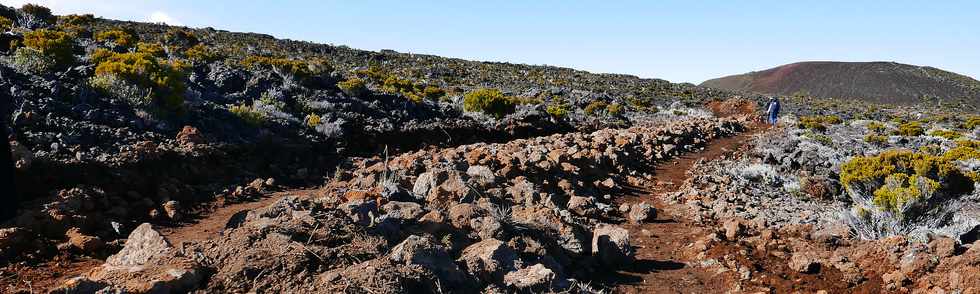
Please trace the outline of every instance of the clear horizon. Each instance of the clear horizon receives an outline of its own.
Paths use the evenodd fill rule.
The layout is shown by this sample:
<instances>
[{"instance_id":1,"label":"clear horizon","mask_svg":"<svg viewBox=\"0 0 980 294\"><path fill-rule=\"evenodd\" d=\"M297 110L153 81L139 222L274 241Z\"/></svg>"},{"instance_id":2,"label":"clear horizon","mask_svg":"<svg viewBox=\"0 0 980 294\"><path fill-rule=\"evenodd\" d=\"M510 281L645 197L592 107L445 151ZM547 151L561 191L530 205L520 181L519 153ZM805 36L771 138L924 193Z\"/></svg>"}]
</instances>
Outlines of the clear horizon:
<instances>
[{"instance_id":1,"label":"clear horizon","mask_svg":"<svg viewBox=\"0 0 980 294\"><path fill-rule=\"evenodd\" d=\"M887 61L939 68L980 79L980 2L960 1L929 3L910 1L870 2L826 1L819 3L786 3L779 1L754 1L750 3L662 1L655 2L627 1L612 3L577 1L508 1L489 3L461 3L444 1L294 1L271 3L246 3L224 0L202 2L196 1L46 0L40 1L0 0L3 5L18 7L29 2L50 7L57 14L91 13L103 18L156 22L195 27L212 27L223 30L269 34L276 37L330 44L375 51L383 49L473 60L560 66L595 72L625 74L699 84L708 79L766 69L785 64L804 61Z\"/></svg>"}]
</instances>

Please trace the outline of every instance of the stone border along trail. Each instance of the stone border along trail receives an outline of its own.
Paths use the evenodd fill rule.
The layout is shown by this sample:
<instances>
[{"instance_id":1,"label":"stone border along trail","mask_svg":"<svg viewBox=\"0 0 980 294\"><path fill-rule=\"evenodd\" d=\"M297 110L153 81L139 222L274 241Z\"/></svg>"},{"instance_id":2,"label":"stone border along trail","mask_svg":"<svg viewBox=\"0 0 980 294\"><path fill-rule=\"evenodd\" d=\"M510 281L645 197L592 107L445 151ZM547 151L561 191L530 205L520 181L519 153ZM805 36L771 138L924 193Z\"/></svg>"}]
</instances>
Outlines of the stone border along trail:
<instances>
[{"instance_id":1,"label":"stone border along trail","mask_svg":"<svg viewBox=\"0 0 980 294\"><path fill-rule=\"evenodd\" d=\"M619 204L646 202L652 204L657 210L657 215L655 220L637 224L623 224L630 232L631 242L636 249L636 261L632 267L622 270L603 278L603 282L614 283L616 293L722 293L730 290L732 283L731 273L724 273L699 265L697 260L685 253L690 245L713 229L701 226L686 219L686 208L682 205L671 205L663 201L661 196L676 191L687 178L689 169L701 160L709 161L728 157L735 153L759 131L759 126L751 126L747 130L732 137L719 138L710 142L703 150L682 155L661 164L655 169L652 191L642 189L642 193L617 197Z\"/></svg>"}]
</instances>

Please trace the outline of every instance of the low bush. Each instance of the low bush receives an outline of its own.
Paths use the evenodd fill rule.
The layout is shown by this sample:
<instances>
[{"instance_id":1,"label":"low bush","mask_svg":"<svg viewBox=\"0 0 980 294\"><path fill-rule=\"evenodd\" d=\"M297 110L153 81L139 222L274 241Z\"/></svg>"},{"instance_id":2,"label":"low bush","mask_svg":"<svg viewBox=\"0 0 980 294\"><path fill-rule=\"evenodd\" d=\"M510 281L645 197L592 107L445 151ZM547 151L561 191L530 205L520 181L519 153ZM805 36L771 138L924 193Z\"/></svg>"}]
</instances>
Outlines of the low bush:
<instances>
[{"instance_id":1,"label":"low bush","mask_svg":"<svg viewBox=\"0 0 980 294\"><path fill-rule=\"evenodd\" d=\"M482 112L493 116L497 118L501 118L510 113L514 112L516 106L514 102L506 97L503 93L496 89L485 88L472 91L464 95L464 110L470 112Z\"/></svg>"},{"instance_id":2,"label":"low bush","mask_svg":"<svg viewBox=\"0 0 980 294\"><path fill-rule=\"evenodd\" d=\"M21 7L18 14L18 22L21 26L33 29L48 24L53 23L56 19L49 8L39 5L27 3Z\"/></svg>"},{"instance_id":3,"label":"low bush","mask_svg":"<svg viewBox=\"0 0 980 294\"><path fill-rule=\"evenodd\" d=\"M258 110L254 109L252 105L248 105L243 102L239 104L230 106L229 111L238 117L243 121L248 124L255 126L261 126L266 120L265 114Z\"/></svg>"},{"instance_id":4,"label":"low bush","mask_svg":"<svg viewBox=\"0 0 980 294\"><path fill-rule=\"evenodd\" d=\"M802 136L808 138L826 146L832 146L833 142L832 138L826 135L816 133L809 129L804 132Z\"/></svg>"},{"instance_id":5,"label":"low bush","mask_svg":"<svg viewBox=\"0 0 980 294\"><path fill-rule=\"evenodd\" d=\"M602 100L595 100L591 102L583 109L586 115L598 115L600 110L601 111L605 111L608 105L608 103Z\"/></svg>"},{"instance_id":6,"label":"low bush","mask_svg":"<svg viewBox=\"0 0 980 294\"><path fill-rule=\"evenodd\" d=\"M930 136L940 137L944 138L948 140L953 140L958 139L962 137L962 134L959 133L955 131L947 130L936 130L929 133Z\"/></svg>"},{"instance_id":7,"label":"low bush","mask_svg":"<svg viewBox=\"0 0 980 294\"><path fill-rule=\"evenodd\" d=\"M617 116L621 114L623 110L623 106L621 104L617 103L613 103L609 105L608 105L606 109L607 113L611 115Z\"/></svg>"},{"instance_id":8,"label":"low bush","mask_svg":"<svg viewBox=\"0 0 980 294\"><path fill-rule=\"evenodd\" d=\"M368 89L366 85L365 81L359 78L351 78L337 83L338 88L342 90L346 95L354 97L361 97L368 93Z\"/></svg>"},{"instance_id":9,"label":"low bush","mask_svg":"<svg viewBox=\"0 0 980 294\"><path fill-rule=\"evenodd\" d=\"M874 156L864 156L856 157L841 165L840 179L842 184L854 203L852 226L863 236L869 238L878 238L891 235L908 233L928 210L937 206L941 199L956 197L972 190L975 180L965 174L955 163L959 156L971 157L969 144L964 144L962 151L950 151L942 155L936 155L908 150L889 150Z\"/></svg>"},{"instance_id":10,"label":"low bush","mask_svg":"<svg viewBox=\"0 0 980 294\"><path fill-rule=\"evenodd\" d=\"M427 99L434 100L438 100L443 97L446 96L446 91L441 88L434 86L428 86L424 88L423 92L423 96Z\"/></svg>"},{"instance_id":11,"label":"low bush","mask_svg":"<svg viewBox=\"0 0 980 294\"><path fill-rule=\"evenodd\" d=\"M136 52L145 53L155 57L162 58L166 57L166 52L163 47L163 46L158 43L154 43L138 42L136 48L137 48Z\"/></svg>"},{"instance_id":12,"label":"low bush","mask_svg":"<svg viewBox=\"0 0 980 294\"><path fill-rule=\"evenodd\" d=\"M563 119L568 116L569 111L569 107L567 103L562 98L556 97L552 99L551 103L547 106L546 111L551 117L559 120Z\"/></svg>"},{"instance_id":13,"label":"low bush","mask_svg":"<svg viewBox=\"0 0 980 294\"><path fill-rule=\"evenodd\" d=\"M687 112L685 111L675 109L675 110L672 111L672 114L676 116L683 116L687 115Z\"/></svg>"},{"instance_id":14,"label":"low bush","mask_svg":"<svg viewBox=\"0 0 980 294\"><path fill-rule=\"evenodd\" d=\"M968 118L967 118L962 125L962 127L968 130L973 130L979 127L980 127L980 116L973 116Z\"/></svg>"},{"instance_id":15,"label":"low bush","mask_svg":"<svg viewBox=\"0 0 980 294\"><path fill-rule=\"evenodd\" d=\"M195 64L202 64L211 62L220 59L219 55L216 51L209 47L203 44L199 43L191 47L184 51L185 58Z\"/></svg>"},{"instance_id":16,"label":"low bush","mask_svg":"<svg viewBox=\"0 0 980 294\"><path fill-rule=\"evenodd\" d=\"M74 40L70 35L64 32L44 29L31 31L24 34L23 44L27 49L36 51L37 55L42 57L51 59L51 63L55 69L65 68L72 65L75 59L73 54L74 48Z\"/></svg>"},{"instance_id":17,"label":"low bush","mask_svg":"<svg viewBox=\"0 0 980 294\"><path fill-rule=\"evenodd\" d=\"M105 31L97 33L95 36L96 41L109 43L114 46L118 46L124 48L132 48L137 45L138 40L132 33L125 31L121 29L113 29L111 30Z\"/></svg>"},{"instance_id":18,"label":"low bush","mask_svg":"<svg viewBox=\"0 0 980 294\"><path fill-rule=\"evenodd\" d=\"M139 87L152 90L152 103L167 110L178 110L183 104L184 96L186 88L185 81L184 65L178 62L169 62L161 60L149 54L140 52L133 52L129 53L115 53L101 58L95 70L97 76L110 75Z\"/></svg>"},{"instance_id":19,"label":"low bush","mask_svg":"<svg viewBox=\"0 0 980 294\"><path fill-rule=\"evenodd\" d=\"M864 137L865 142L877 145L883 145L887 143L888 139L889 138L883 135L871 134L869 134Z\"/></svg>"},{"instance_id":20,"label":"low bush","mask_svg":"<svg viewBox=\"0 0 980 294\"><path fill-rule=\"evenodd\" d=\"M92 37L88 27L95 21L94 15L90 14L77 15L77 14L60 16L58 19L58 26L61 30L74 35L77 37Z\"/></svg>"},{"instance_id":21,"label":"low bush","mask_svg":"<svg viewBox=\"0 0 980 294\"><path fill-rule=\"evenodd\" d=\"M876 121L872 121L872 122L867 123L866 128L870 131L878 133L881 133L885 131L886 127L885 125L881 123Z\"/></svg>"},{"instance_id":22,"label":"low bush","mask_svg":"<svg viewBox=\"0 0 980 294\"><path fill-rule=\"evenodd\" d=\"M165 45L172 46L179 48L189 48L200 43L199 39L193 32L182 29L176 28L172 28L166 32L163 37L163 42Z\"/></svg>"},{"instance_id":23,"label":"low bush","mask_svg":"<svg viewBox=\"0 0 980 294\"><path fill-rule=\"evenodd\" d=\"M798 128L802 129L806 129L816 131L826 131L828 125L835 124L839 124L843 122L841 118L835 115L829 115L825 116L801 116L799 119Z\"/></svg>"},{"instance_id":24,"label":"low bush","mask_svg":"<svg viewBox=\"0 0 980 294\"><path fill-rule=\"evenodd\" d=\"M652 99L646 98L639 98L632 96L626 98L628 104L638 111L644 111L655 112L657 111L657 107L653 105Z\"/></svg>"},{"instance_id":25,"label":"low bush","mask_svg":"<svg viewBox=\"0 0 980 294\"><path fill-rule=\"evenodd\" d=\"M925 131L920 122L916 121L910 121L899 124L897 130L895 130L893 134L901 136L910 137L919 136L925 134Z\"/></svg>"},{"instance_id":26,"label":"low bush","mask_svg":"<svg viewBox=\"0 0 980 294\"><path fill-rule=\"evenodd\" d=\"M323 60L314 60L310 61L264 56L249 56L242 60L241 64L246 67L254 69L259 68L267 68L271 69L278 75L284 79L294 79L302 81L324 73L333 71L333 68Z\"/></svg>"},{"instance_id":27,"label":"low bush","mask_svg":"<svg viewBox=\"0 0 980 294\"><path fill-rule=\"evenodd\" d=\"M306 125L311 128L316 128L321 122L321 118L319 115L315 114L310 114L306 116L304 120Z\"/></svg>"},{"instance_id":28,"label":"low bush","mask_svg":"<svg viewBox=\"0 0 980 294\"><path fill-rule=\"evenodd\" d=\"M9 31L13 26L13 22L12 20L2 16L0 16L0 32L2 32Z\"/></svg>"}]
</instances>

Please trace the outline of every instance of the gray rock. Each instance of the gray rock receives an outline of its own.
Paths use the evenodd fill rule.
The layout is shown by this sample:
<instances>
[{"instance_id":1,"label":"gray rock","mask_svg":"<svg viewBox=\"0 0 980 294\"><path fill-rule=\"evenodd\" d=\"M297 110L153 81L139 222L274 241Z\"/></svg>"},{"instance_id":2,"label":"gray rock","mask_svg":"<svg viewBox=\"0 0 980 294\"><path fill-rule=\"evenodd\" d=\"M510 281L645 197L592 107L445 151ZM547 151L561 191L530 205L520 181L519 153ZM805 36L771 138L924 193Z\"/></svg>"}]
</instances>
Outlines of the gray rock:
<instances>
[{"instance_id":1,"label":"gray rock","mask_svg":"<svg viewBox=\"0 0 980 294\"><path fill-rule=\"evenodd\" d=\"M507 273L504 277L504 282L506 285L515 287L521 289L546 287L555 279L556 274L550 269L541 264L535 264L535 265Z\"/></svg>"},{"instance_id":2,"label":"gray rock","mask_svg":"<svg viewBox=\"0 0 980 294\"><path fill-rule=\"evenodd\" d=\"M153 229L152 225L148 223L143 223L130 233L122 250L106 259L106 265L122 267L140 266L145 264L154 258L173 254L174 249L164 237L160 233Z\"/></svg>"},{"instance_id":3,"label":"gray rock","mask_svg":"<svg viewBox=\"0 0 980 294\"><path fill-rule=\"evenodd\" d=\"M417 219L425 213L425 211L420 204L412 202L391 201L383 205L382 209L385 213L384 217L405 221Z\"/></svg>"},{"instance_id":4,"label":"gray rock","mask_svg":"<svg viewBox=\"0 0 980 294\"><path fill-rule=\"evenodd\" d=\"M411 235L392 249L389 258L395 262L407 265L419 265L435 273L440 280L447 281L451 283L461 283L465 281L465 276L459 268L453 261L448 252L440 245L429 237L421 237L417 235Z\"/></svg>"},{"instance_id":5,"label":"gray rock","mask_svg":"<svg viewBox=\"0 0 980 294\"><path fill-rule=\"evenodd\" d=\"M502 280L505 274L515 269L518 265L517 254L503 242L495 239L489 239L474 244L464 249L458 261L470 275L474 276L485 282L497 282Z\"/></svg>"},{"instance_id":6,"label":"gray rock","mask_svg":"<svg viewBox=\"0 0 980 294\"><path fill-rule=\"evenodd\" d=\"M629 233L626 229L613 225L600 223L596 225L593 235L592 244L592 254L598 257L601 262L607 266L615 268L632 263L634 257L634 253L630 243Z\"/></svg>"},{"instance_id":7,"label":"gray rock","mask_svg":"<svg viewBox=\"0 0 980 294\"><path fill-rule=\"evenodd\" d=\"M650 219L656 219L656 209L650 205L645 202L640 202L642 203L632 205L629 211L629 220L633 223L641 223L646 221Z\"/></svg>"},{"instance_id":8,"label":"gray rock","mask_svg":"<svg viewBox=\"0 0 980 294\"><path fill-rule=\"evenodd\" d=\"M497 179L496 175L488 167L484 166L474 165L476 166L471 166L467 169L466 174L474 181L478 184L482 186L489 186L495 183Z\"/></svg>"}]
</instances>

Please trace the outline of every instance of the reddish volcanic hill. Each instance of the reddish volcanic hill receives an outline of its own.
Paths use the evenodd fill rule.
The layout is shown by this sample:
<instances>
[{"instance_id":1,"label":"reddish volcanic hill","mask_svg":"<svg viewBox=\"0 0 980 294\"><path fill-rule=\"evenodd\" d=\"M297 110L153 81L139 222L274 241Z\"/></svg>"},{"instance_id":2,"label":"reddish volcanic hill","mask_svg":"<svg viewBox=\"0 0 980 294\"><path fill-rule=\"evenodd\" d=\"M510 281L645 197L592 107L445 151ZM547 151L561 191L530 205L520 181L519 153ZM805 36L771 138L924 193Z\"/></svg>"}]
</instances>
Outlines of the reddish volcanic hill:
<instances>
[{"instance_id":1,"label":"reddish volcanic hill","mask_svg":"<svg viewBox=\"0 0 980 294\"><path fill-rule=\"evenodd\" d=\"M812 96L862 99L875 102L896 103L910 103L922 101L927 99L933 101L937 99L947 102L961 102L975 105L980 102L980 82L970 77L931 67L910 65L891 62L799 62L764 70L714 79L703 82L701 86L721 89L783 95L806 93Z\"/></svg>"}]
</instances>

